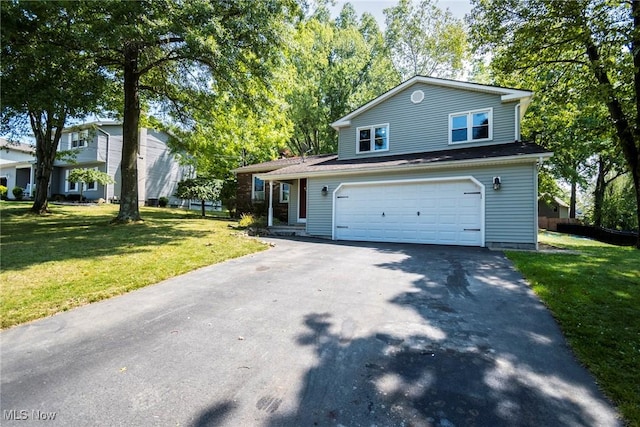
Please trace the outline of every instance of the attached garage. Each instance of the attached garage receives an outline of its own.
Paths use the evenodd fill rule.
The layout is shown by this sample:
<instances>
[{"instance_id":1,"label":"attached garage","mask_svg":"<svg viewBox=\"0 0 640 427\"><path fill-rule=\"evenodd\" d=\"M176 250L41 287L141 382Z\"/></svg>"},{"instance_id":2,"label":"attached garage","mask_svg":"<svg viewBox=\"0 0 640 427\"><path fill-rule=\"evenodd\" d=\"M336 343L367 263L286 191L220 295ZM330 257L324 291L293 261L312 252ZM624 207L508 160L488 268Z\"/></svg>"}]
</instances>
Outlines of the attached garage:
<instances>
[{"instance_id":1,"label":"attached garage","mask_svg":"<svg viewBox=\"0 0 640 427\"><path fill-rule=\"evenodd\" d=\"M473 177L459 177L457 178L343 183L333 192L334 206L333 239L340 240L438 244L447 245L484 246L484 186Z\"/></svg>"}]
</instances>

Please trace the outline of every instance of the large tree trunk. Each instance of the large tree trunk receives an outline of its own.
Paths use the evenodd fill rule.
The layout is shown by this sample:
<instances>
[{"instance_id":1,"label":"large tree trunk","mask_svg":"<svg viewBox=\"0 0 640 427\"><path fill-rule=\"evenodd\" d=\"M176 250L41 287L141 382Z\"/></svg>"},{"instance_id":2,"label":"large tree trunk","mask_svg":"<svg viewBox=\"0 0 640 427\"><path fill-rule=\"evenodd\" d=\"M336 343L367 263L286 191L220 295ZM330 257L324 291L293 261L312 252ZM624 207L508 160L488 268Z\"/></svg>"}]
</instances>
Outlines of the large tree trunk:
<instances>
[{"instance_id":1,"label":"large tree trunk","mask_svg":"<svg viewBox=\"0 0 640 427\"><path fill-rule=\"evenodd\" d=\"M636 199L636 212L638 219L638 233L636 243L636 248L640 249L640 171L638 166L632 171L632 175L634 184ZM640 159L639 157L638 162L640 166Z\"/></svg>"},{"instance_id":2,"label":"large tree trunk","mask_svg":"<svg viewBox=\"0 0 640 427\"><path fill-rule=\"evenodd\" d=\"M577 185L575 181L571 183L570 208L569 218L576 218L576 207L577 189Z\"/></svg>"},{"instance_id":3,"label":"large tree trunk","mask_svg":"<svg viewBox=\"0 0 640 427\"><path fill-rule=\"evenodd\" d=\"M62 113L57 118L50 112L32 112L29 113L30 124L36 139L36 168L35 172L36 188L33 205L30 210L37 215L41 215L49 212L48 205L48 189L52 174L58 146L62 133L62 129L66 120L66 114ZM53 131L55 127L55 134Z\"/></svg>"},{"instance_id":4,"label":"large tree trunk","mask_svg":"<svg viewBox=\"0 0 640 427\"><path fill-rule=\"evenodd\" d=\"M593 222L595 226L600 227L602 226L602 211L605 192L607 184L606 179L606 175L607 171L605 167L604 160L600 157L598 160L598 171L594 193L594 199Z\"/></svg>"},{"instance_id":5,"label":"large tree trunk","mask_svg":"<svg viewBox=\"0 0 640 427\"><path fill-rule=\"evenodd\" d=\"M49 212L48 205L48 189L53 169L53 164L55 159L56 147L51 148L52 143L48 143L45 141L36 141L36 158L35 183L36 187L33 204L30 210L36 214L41 215Z\"/></svg>"},{"instance_id":6,"label":"large tree trunk","mask_svg":"<svg viewBox=\"0 0 640 427\"><path fill-rule=\"evenodd\" d=\"M607 107L615 128L619 143L628 167L632 174L636 194L637 216L640 224L640 150L637 145L640 138L640 130L637 126L633 126L624 111L620 100L615 96L613 86L604 67L597 47L590 36L585 42L586 52L590 62L592 70L602 92L605 96ZM632 16L634 20L634 30L631 34L631 40L634 66L634 87L636 98L634 124L640 124L640 30L640 1L634 0L632 4ZM640 248L640 226L635 247Z\"/></svg>"},{"instance_id":7,"label":"large tree trunk","mask_svg":"<svg viewBox=\"0 0 640 427\"><path fill-rule=\"evenodd\" d=\"M124 48L125 57L124 68L124 106L123 129L123 143L121 169L121 197L119 213L116 219L117 222L128 222L141 220L139 212L138 199L138 175L137 164L139 149L139 123L140 117L138 64L139 50L135 44L130 44Z\"/></svg>"},{"instance_id":8,"label":"large tree trunk","mask_svg":"<svg viewBox=\"0 0 640 427\"><path fill-rule=\"evenodd\" d=\"M205 201L203 198L201 201L201 213L202 217L204 217L206 216Z\"/></svg>"}]
</instances>

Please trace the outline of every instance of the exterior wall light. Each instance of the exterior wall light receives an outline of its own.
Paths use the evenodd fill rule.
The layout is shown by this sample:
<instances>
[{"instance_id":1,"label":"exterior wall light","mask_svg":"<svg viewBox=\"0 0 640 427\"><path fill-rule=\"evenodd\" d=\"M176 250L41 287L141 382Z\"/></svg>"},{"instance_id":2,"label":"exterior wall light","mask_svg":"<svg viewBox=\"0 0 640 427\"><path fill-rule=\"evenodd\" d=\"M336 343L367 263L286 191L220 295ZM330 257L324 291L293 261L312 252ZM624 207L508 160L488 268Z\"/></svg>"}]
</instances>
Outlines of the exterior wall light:
<instances>
[{"instance_id":1,"label":"exterior wall light","mask_svg":"<svg viewBox=\"0 0 640 427\"><path fill-rule=\"evenodd\" d=\"M493 189L497 191L498 190L500 190L501 186L501 179L498 175L498 177L493 177Z\"/></svg>"},{"instance_id":2,"label":"exterior wall light","mask_svg":"<svg viewBox=\"0 0 640 427\"><path fill-rule=\"evenodd\" d=\"M323 186L321 192L323 196L326 196L328 193L328 186L324 185L326 186Z\"/></svg>"}]
</instances>

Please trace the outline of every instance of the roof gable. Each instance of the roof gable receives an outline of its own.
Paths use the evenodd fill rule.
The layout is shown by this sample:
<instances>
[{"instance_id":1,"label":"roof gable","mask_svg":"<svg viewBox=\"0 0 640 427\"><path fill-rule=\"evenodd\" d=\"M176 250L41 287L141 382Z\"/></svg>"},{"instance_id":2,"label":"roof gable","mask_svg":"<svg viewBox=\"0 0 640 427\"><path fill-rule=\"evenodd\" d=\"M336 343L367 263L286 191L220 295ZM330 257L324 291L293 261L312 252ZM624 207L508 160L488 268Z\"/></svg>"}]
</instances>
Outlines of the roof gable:
<instances>
[{"instance_id":1,"label":"roof gable","mask_svg":"<svg viewBox=\"0 0 640 427\"><path fill-rule=\"evenodd\" d=\"M386 100L417 83L465 90L500 95L502 102L507 102L520 100L522 107L521 113L523 115L534 93L529 91L467 82L421 76L416 76L404 82L334 122L330 125L337 130L343 127L350 126L352 119L357 116L384 102Z\"/></svg>"}]
</instances>

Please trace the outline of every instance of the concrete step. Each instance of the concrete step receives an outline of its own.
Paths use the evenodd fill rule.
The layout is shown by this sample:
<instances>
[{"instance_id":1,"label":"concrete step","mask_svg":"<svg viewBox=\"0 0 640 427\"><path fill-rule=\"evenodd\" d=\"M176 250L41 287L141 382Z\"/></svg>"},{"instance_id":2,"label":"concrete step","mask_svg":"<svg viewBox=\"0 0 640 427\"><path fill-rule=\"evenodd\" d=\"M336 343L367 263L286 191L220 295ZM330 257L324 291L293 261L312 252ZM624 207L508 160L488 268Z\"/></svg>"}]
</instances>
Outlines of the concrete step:
<instances>
[{"instance_id":1,"label":"concrete step","mask_svg":"<svg viewBox=\"0 0 640 427\"><path fill-rule=\"evenodd\" d=\"M268 231L269 235L278 236L306 236L306 225L278 225L274 226L268 227Z\"/></svg>"}]
</instances>

